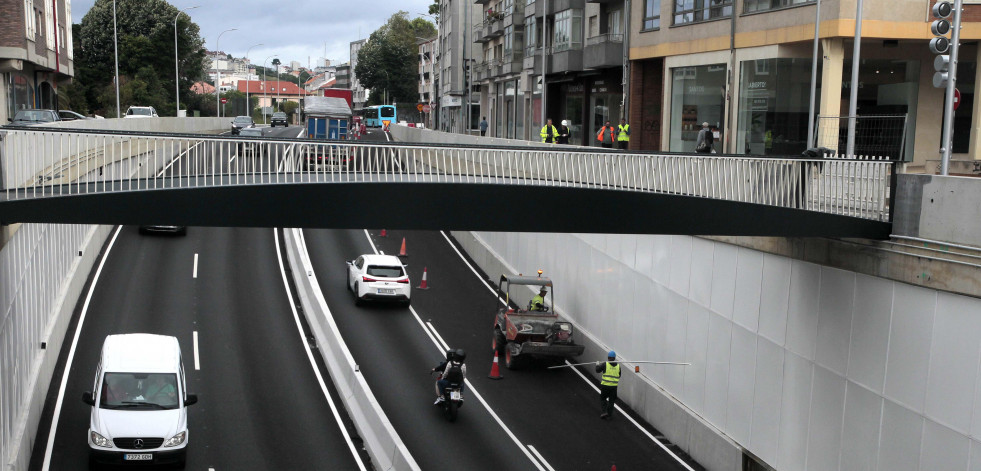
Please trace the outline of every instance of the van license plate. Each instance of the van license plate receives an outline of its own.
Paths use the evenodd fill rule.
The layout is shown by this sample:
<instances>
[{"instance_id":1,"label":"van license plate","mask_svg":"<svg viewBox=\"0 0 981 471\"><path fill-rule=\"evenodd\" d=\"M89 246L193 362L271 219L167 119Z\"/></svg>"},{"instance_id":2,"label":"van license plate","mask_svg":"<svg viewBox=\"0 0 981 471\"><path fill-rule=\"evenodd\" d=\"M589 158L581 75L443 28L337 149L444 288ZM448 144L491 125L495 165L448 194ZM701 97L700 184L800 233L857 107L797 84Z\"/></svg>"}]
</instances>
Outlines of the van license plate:
<instances>
[{"instance_id":1,"label":"van license plate","mask_svg":"<svg viewBox=\"0 0 981 471\"><path fill-rule=\"evenodd\" d=\"M379 294L393 294L395 293L395 289L391 289L379 288L378 291Z\"/></svg>"},{"instance_id":2,"label":"van license plate","mask_svg":"<svg viewBox=\"0 0 981 471\"><path fill-rule=\"evenodd\" d=\"M128 461L152 460L152 454L124 454L124 461Z\"/></svg>"}]
</instances>

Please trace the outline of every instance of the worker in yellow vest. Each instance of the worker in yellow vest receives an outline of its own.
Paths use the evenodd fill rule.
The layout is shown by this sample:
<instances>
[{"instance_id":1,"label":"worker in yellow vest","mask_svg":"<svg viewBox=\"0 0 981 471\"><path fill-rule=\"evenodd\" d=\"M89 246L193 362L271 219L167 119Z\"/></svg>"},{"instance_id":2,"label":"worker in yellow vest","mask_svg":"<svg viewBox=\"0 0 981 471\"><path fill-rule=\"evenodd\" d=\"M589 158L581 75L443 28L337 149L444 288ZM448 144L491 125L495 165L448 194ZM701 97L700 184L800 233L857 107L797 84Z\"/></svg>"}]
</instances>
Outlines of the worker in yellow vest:
<instances>
[{"instance_id":1,"label":"worker in yellow vest","mask_svg":"<svg viewBox=\"0 0 981 471\"><path fill-rule=\"evenodd\" d=\"M618 126L617 139L618 148L624 150L628 149L629 145L629 137L630 133L629 126L624 118L621 118L620 123Z\"/></svg>"},{"instance_id":2,"label":"worker in yellow vest","mask_svg":"<svg viewBox=\"0 0 981 471\"><path fill-rule=\"evenodd\" d=\"M606 362L597 362L595 368L596 372L602 374L600 385L601 405L601 419L611 419L615 408L615 404L617 396L617 389L620 377L620 367L616 361L616 352L611 350L608 354L608 358Z\"/></svg>"},{"instance_id":3,"label":"worker in yellow vest","mask_svg":"<svg viewBox=\"0 0 981 471\"><path fill-rule=\"evenodd\" d=\"M555 143L557 138L559 135L558 129L554 126L551 119L548 119L546 125L541 129L540 134L543 143Z\"/></svg>"}]
</instances>

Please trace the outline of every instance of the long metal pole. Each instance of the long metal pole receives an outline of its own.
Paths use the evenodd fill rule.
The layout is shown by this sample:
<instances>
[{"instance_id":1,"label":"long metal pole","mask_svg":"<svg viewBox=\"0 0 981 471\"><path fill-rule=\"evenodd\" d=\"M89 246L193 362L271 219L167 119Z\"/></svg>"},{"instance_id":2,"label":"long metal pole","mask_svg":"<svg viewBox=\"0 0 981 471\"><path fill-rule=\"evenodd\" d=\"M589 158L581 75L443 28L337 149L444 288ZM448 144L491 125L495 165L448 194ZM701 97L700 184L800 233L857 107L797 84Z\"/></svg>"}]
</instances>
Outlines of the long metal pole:
<instances>
[{"instance_id":1,"label":"long metal pole","mask_svg":"<svg viewBox=\"0 0 981 471\"><path fill-rule=\"evenodd\" d=\"M622 81L621 79L622 94L621 113L623 118L629 123L629 104L628 100L629 92L629 77L630 73L629 54L629 40L628 27L630 23L631 4L630 0L625 0L625 5L622 25L621 30L623 48L622 63Z\"/></svg>"},{"instance_id":2,"label":"long metal pole","mask_svg":"<svg viewBox=\"0 0 981 471\"><path fill-rule=\"evenodd\" d=\"M815 147L815 116L816 94L818 55L819 51L820 21L820 10L821 0L817 0L816 4L815 29L812 58L812 68L810 88L810 98L808 128L807 147L811 148Z\"/></svg>"},{"instance_id":3,"label":"long metal pole","mask_svg":"<svg viewBox=\"0 0 981 471\"><path fill-rule=\"evenodd\" d=\"M854 44L852 58L852 72L849 103L848 127L846 156L853 157L855 153L855 135L857 115L857 102L861 38L861 33L863 13L863 0L857 0L856 26Z\"/></svg>"},{"instance_id":4,"label":"long metal pole","mask_svg":"<svg viewBox=\"0 0 981 471\"><path fill-rule=\"evenodd\" d=\"M179 102L179 92L180 88L179 81L179 69L178 48L178 44L177 21L180 15L188 10L199 8L199 6L192 6L179 11L174 20L175 46L175 90L176 112L175 116L179 116L180 107Z\"/></svg>"},{"instance_id":5,"label":"long metal pole","mask_svg":"<svg viewBox=\"0 0 981 471\"><path fill-rule=\"evenodd\" d=\"M954 96L956 88L958 58L959 54L959 44L961 24L962 0L956 0L954 8L954 20L951 44L951 52L950 56L947 87L946 88L943 130L941 169L940 174L944 176L948 175L949 169L949 163L952 152L953 123L954 119Z\"/></svg>"},{"instance_id":6,"label":"long metal pole","mask_svg":"<svg viewBox=\"0 0 981 471\"><path fill-rule=\"evenodd\" d=\"M549 55L548 50L549 52L548 23L548 19L549 5L548 0L544 0L543 11L543 34L542 57L542 78L541 116L543 128L547 122L546 113L547 83L546 79Z\"/></svg>"},{"instance_id":7,"label":"long metal pole","mask_svg":"<svg viewBox=\"0 0 981 471\"><path fill-rule=\"evenodd\" d=\"M261 43L251 46L247 49L247 53L245 57L247 65L247 70L246 89L247 99L246 106L249 118L252 119L252 112L251 103L249 100L250 78L248 77L252 74L248 73L250 69L248 59L249 54L252 48L265 45Z\"/></svg>"},{"instance_id":8,"label":"long metal pole","mask_svg":"<svg viewBox=\"0 0 981 471\"><path fill-rule=\"evenodd\" d=\"M262 89L265 95L268 92L264 89L267 73L267 69L266 64L269 59L274 57L278 57L278 55L271 55L266 58L263 62L263 68L264 66L263 75L263 82ZM265 107L263 107L263 119L265 125L267 122L266 116Z\"/></svg>"},{"instance_id":9,"label":"long metal pole","mask_svg":"<svg viewBox=\"0 0 981 471\"><path fill-rule=\"evenodd\" d=\"M118 43L116 11L116 1L113 0L113 17L114 39L115 72L115 80L116 102L117 113L116 118L120 118L121 116L119 81L118 51Z\"/></svg>"},{"instance_id":10,"label":"long metal pole","mask_svg":"<svg viewBox=\"0 0 981 471\"><path fill-rule=\"evenodd\" d=\"M224 33L237 30L234 28L221 32L216 40L215 57L216 77L215 81L216 101L216 114L219 118L221 117L220 94L220 71L218 59L218 55L220 38Z\"/></svg>"}]
</instances>

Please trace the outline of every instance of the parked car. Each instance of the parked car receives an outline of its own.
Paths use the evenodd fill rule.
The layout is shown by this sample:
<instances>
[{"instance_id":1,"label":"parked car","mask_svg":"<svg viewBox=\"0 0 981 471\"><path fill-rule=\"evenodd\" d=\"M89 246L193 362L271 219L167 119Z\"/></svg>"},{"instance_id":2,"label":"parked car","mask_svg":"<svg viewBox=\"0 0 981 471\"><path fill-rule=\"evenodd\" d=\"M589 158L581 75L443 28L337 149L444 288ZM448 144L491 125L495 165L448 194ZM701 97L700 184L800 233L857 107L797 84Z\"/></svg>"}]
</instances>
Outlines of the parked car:
<instances>
[{"instance_id":1,"label":"parked car","mask_svg":"<svg viewBox=\"0 0 981 471\"><path fill-rule=\"evenodd\" d=\"M40 109L26 109L24 110L17 111L13 118L9 118L9 121L14 125L28 125L61 121L58 115L54 110Z\"/></svg>"},{"instance_id":2,"label":"parked car","mask_svg":"<svg viewBox=\"0 0 981 471\"><path fill-rule=\"evenodd\" d=\"M271 122L271 126L274 127L278 125L278 124L282 124L284 127L288 127L288 120L286 112L276 112L272 114Z\"/></svg>"},{"instance_id":3,"label":"parked car","mask_svg":"<svg viewBox=\"0 0 981 471\"><path fill-rule=\"evenodd\" d=\"M354 293L356 305L361 305L365 300L394 301L399 302L406 306L410 305L411 288L409 278L405 268L397 256L388 255L364 254L353 260L347 262L348 268L348 288Z\"/></svg>"},{"instance_id":4,"label":"parked car","mask_svg":"<svg viewBox=\"0 0 981 471\"><path fill-rule=\"evenodd\" d=\"M70 110L59 110L58 113L60 120L64 121L79 120L83 120L94 119Z\"/></svg>"},{"instance_id":5,"label":"parked car","mask_svg":"<svg viewBox=\"0 0 981 471\"><path fill-rule=\"evenodd\" d=\"M157 118L158 115L155 109L151 106L130 106L127 110L124 117L127 118Z\"/></svg>"},{"instance_id":6,"label":"parked car","mask_svg":"<svg viewBox=\"0 0 981 471\"><path fill-rule=\"evenodd\" d=\"M236 116L231 123L231 135L238 135L241 129L250 127L254 127L254 122L251 117L247 116Z\"/></svg>"}]
</instances>

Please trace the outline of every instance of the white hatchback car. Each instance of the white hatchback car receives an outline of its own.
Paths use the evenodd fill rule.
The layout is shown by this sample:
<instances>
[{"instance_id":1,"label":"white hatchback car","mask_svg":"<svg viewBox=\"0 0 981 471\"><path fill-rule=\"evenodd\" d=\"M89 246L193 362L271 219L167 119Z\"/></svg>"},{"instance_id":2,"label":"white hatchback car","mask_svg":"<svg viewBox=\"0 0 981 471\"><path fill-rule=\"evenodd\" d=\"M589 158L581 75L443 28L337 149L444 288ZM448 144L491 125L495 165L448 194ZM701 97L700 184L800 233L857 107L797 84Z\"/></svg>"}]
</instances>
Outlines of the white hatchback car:
<instances>
[{"instance_id":1,"label":"white hatchback car","mask_svg":"<svg viewBox=\"0 0 981 471\"><path fill-rule=\"evenodd\" d=\"M410 305L411 290L410 281L406 269L398 257L390 255L366 254L347 262L348 268L348 288L354 293L356 304L360 305L367 300L392 301L399 302L406 306Z\"/></svg>"},{"instance_id":2,"label":"white hatchback car","mask_svg":"<svg viewBox=\"0 0 981 471\"><path fill-rule=\"evenodd\" d=\"M130 106L125 113L124 118L157 118L158 115L155 109L151 106Z\"/></svg>"}]
</instances>

